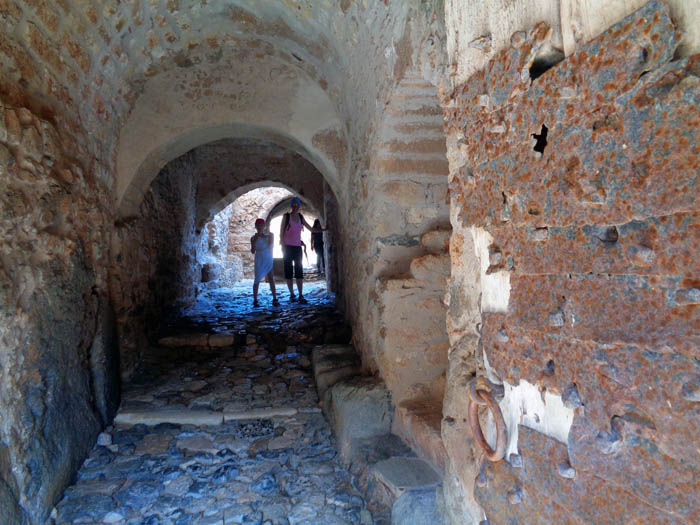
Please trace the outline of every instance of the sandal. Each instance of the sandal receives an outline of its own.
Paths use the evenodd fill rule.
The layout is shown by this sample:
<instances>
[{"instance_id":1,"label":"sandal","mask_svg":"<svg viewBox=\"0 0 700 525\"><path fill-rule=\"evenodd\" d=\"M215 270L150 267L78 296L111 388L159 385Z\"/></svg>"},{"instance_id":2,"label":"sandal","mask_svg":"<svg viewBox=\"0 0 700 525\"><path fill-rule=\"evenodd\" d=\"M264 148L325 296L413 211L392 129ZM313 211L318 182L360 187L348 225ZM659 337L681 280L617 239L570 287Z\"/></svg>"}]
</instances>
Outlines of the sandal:
<instances>
[{"instance_id":1,"label":"sandal","mask_svg":"<svg viewBox=\"0 0 700 525\"><path fill-rule=\"evenodd\" d=\"M308 302L303 296L299 296L299 298L298 300L300 304L308 304Z\"/></svg>"},{"instance_id":2,"label":"sandal","mask_svg":"<svg viewBox=\"0 0 700 525\"><path fill-rule=\"evenodd\" d=\"M273 298L272 305L275 306L279 306L280 304L277 298L275 298L277 297Z\"/></svg>"},{"instance_id":3,"label":"sandal","mask_svg":"<svg viewBox=\"0 0 700 525\"><path fill-rule=\"evenodd\" d=\"M260 306L258 301L256 300L254 300L253 304L253 308L254 307L256 308Z\"/></svg>"},{"instance_id":4,"label":"sandal","mask_svg":"<svg viewBox=\"0 0 700 525\"><path fill-rule=\"evenodd\" d=\"M289 302L297 302L297 297L295 295L291 295L289 300L291 301Z\"/></svg>"}]
</instances>

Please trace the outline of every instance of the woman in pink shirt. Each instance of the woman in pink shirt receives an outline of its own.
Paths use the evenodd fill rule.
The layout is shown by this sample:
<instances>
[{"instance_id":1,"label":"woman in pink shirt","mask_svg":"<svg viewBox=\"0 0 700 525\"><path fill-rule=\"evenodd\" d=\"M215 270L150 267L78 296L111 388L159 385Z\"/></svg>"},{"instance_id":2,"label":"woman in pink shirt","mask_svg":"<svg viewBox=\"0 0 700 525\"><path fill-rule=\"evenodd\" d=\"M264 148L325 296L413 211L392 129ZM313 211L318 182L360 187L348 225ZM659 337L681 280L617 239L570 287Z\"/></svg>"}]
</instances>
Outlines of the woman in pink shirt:
<instances>
[{"instance_id":1,"label":"woman in pink shirt","mask_svg":"<svg viewBox=\"0 0 700 525\"><path fill-rule=\"evenodd\" d=\"M303 295L303 277L302 254L301 233L304 226L311 231L312 228L305 220L303 216L298 212L302 202L296 197L291 200L291 213L285 213L281 223L280 240L283 249L284 271L290 295L290 301L293 302L297 301L294 293L293 284L293 278L296 279L298 294L298 300L301 304L306 304L307 302Z\"/></svg>"}]
</instances>

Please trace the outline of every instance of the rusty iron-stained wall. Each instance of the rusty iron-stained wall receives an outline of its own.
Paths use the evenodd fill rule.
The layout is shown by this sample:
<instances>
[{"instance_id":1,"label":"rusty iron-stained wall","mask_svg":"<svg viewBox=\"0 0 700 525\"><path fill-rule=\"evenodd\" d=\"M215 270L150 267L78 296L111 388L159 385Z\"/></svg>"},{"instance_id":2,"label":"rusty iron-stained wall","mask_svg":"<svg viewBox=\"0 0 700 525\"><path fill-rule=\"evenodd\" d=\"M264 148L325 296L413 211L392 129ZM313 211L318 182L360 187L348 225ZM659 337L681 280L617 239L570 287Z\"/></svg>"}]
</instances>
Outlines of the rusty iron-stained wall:
<instances>
[{"instance_id":1,"label":"rusty iron-stained wall","mask_svg":"<svg viewBox=\"0 0 700 525\"><path fill-rule=\"evenodd\" d=\"M511 287L505 312L481 312L481 344L489 366L501 380L517 386L521 379L562 398L574 415L566 443L520 425L517 459L495 463L482 462L475 481L475 496L491 523L512 523L627 522L700 522L700 458L697 447L700 428L700 315L700 271L699 142L700 55L673 60L679 36L663 2L651 2L533 80L529 72L550 32L544 23L513 37L511 47L494 56L487 67L456 88L445 102L447 131L465 163L451 179L453 226L457 231L483 227L491 237L489 272L507 272ZM463 444L449 443L452 433L443 431L449 454ZM456 418L447 399L446 415ZM546 146L542 140L543 125L547 127Z\"/></svg>"}]
</instances>

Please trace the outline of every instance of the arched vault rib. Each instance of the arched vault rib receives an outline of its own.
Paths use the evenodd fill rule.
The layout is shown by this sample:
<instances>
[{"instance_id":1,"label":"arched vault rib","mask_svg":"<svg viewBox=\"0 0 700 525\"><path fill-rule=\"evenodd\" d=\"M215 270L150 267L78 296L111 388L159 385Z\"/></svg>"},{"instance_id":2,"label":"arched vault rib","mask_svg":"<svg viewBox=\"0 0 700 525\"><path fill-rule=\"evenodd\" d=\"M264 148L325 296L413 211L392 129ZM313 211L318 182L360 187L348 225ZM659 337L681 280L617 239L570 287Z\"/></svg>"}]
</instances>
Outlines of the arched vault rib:
<instances>
[{"instance_id":1,"label":"arched vault rib","mask_svg":"<svg viewBox=\"0 0 700 525\"><path fill-rule=\"evenodd\" d=\"M280 214L282 210L286 210L290 205L291 199L297 196L302 202L302 206L310 210L316 216L323 217L319 210L323 210L323 194L320 195L321 203L317 202L318 198L311 197L311 198L301 195L296 187L279 182L275 180L264 180L259 182L244 185L237 188L216 204L211 208L207 217L198 221L197 230L201 230L205 223L210 220L223 209L232 204L240 197L253 190L273 187L274 188L283 188L293 193L293 196L283 198L272 207L266 214L264 218L268 221Z\"/></svg>"},{"instance_id":2,"label":"arched vault rib","mask_svg":"<svg viewBox=\"0 0 700 525\"><path fill-rule=\"evenodd\" d=\"M227 138L205 144L190 151L187 156L191 171L197 180L195 224L198 231L205 223L239 196L247 191L268 185L285 187L320 210L324 208L324 194L329 188L323 184L325 177L311 162L295 151L266 140Z\"/></svg>"},{"instance_id":3,"label":"arched vault rib","mask_svg":"<svg viewBox=\"0 0 700 525\"><path fill-rule=\"evenodd\" d=\"M270 209L265 218L268 223L275 217L287 212L291 206L291 202L294 197L287 197L282 199L278 202ZM316 206L311 202L301 196L302 205L302 209L300 210L302 214L307 213L304 208L312 215L316 216L317 218L322 219L323 215L319 210L323 209Z\"/></svg>"},{"instance_id":4,"label":"arched vault rib","mask_svg":"<svg viewBox=\"0 0 700 525\"><path fill-rule=\"evenodd\" d=\"M238 62L232 57L210 64L168 71L151 78L146 84L121 132L117 160L117 199L119 216L124 217L137 214L140 204L154 177L167 162L201 145L225 138L250 138L264 140L296 152L314 165L337 194L347 158L347 140L334 106L325 91L302 71L277 60L263 58L253 62L246 54L245 60Z\"/></svg>"}]
</instances>

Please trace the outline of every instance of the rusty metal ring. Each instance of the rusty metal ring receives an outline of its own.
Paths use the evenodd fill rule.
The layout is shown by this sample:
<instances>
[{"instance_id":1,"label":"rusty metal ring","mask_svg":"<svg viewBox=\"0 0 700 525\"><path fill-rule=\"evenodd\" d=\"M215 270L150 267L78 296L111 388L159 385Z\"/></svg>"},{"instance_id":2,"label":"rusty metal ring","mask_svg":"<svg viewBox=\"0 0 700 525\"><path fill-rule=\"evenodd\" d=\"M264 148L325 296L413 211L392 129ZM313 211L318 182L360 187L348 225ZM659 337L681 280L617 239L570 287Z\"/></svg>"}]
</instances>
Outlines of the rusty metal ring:
<instances>
[{"instance_id":1,"label":"rusty metal ring","mask_svg":"<svg viewBox=\"0 0 700 525\"><path fill-rule=\"evenodd\" d=\"M487 403L478 395L477 391L484 391L491 392L491 386L489 382L482 378L476 378L469 383L469 392L471 401L479 405L486 405Z\"/></svg>"},{"instance_id":2,"label":"rusty metal ring","mask_svg":"<svg viewBox=\"0 0 700 525\"><path fill-rule=\"evenodd\" d=\"M478 389L475 392L475 396L479 397L482 402L488 406L492 413L496 424L497 434L496 446L495 450L486 442L480 424L478 414L478 409L479 403L472 400L470 395L469 410L469 417L472 434L479 445L483 448L486 453L486 457L489 461L496 462L501 460L505 455L507 441L506 426L502 413L498 404L492 395L488 390Z\"/></svg>"}]
</instances>

